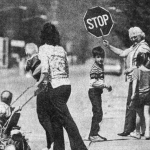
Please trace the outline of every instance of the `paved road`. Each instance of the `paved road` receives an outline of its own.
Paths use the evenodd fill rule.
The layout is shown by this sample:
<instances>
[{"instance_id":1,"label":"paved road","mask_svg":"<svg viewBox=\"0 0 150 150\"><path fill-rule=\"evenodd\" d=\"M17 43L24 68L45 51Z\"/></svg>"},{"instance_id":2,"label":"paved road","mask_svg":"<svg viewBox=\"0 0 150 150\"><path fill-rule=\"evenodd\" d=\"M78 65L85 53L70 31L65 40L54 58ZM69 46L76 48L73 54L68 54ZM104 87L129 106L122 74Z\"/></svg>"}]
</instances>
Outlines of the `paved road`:
<instances>
[{"instance_id":1,"label":"paved road","mask_svg":"<svg viewBox=\"0 0 150 150\"><path fill-rule=\"evenodd\" d=\"M105 81L109 83L113 86L113 91L110 93L104 90L103 97L103 107L104 117L103 121L101 125L101 129L100 134L109 140L104 142L93 143L90 145L89 150L150 150L150 141L143 140L137 140L130 137L121 137L117 136L117 133L122 132L123 128L124 120L126 99L127 93L127 88L128 84L124 82L124 76L116 76L106 75ZM70 76L72 84L72 93L69 100L68 105L72 115L78 127L83 139L86 139L89 133L92 115L90 102L88 98L88 92L87 94L88 88L89 78L88 74L90 66L85 68L85 66L78 67L74 67L70 68ZM19 123L24 131L26 131L26 137L28 137L32 150L36 150L41 149L46 145L45 138L45 134L43 129L40 125L37 118L36 109L36 100L34 97L23 109L21 113L21 117ZM3 71L0 76L1 76L0 87L0 92L5 89L11 90L14 94L14 100L30 85L34 84L34 80L32 78L28 78L19 76L18 70L10 70L8 71ZM28 100L33 93L34 89L30 89L15 105L20 105L27 100ZM66 150L70 150L68 138L65 132ZM89 142L85 141L85 145L89 146Z\"/></svg>"}]
</instances>

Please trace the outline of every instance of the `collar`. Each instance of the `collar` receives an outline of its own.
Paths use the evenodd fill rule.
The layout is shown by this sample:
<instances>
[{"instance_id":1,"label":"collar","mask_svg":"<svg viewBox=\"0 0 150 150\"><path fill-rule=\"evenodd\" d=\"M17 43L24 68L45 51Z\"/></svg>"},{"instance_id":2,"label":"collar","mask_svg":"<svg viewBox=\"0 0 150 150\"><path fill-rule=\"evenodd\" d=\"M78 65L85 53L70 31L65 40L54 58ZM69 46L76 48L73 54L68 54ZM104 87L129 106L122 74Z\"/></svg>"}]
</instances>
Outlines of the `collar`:
<instances>
[{"instance_id":1,"label":"collar","mask_svg":"<svg viewBox=\"0 0 150 150\"><path fill-rule=\"evenodd\" d=\"M97 64L95 61L96 66L101 67L99 68L103 68L104 64Z\"/></svg>"},{"instance_id":2,"label":"collar","mask_svg":"<svg viewBox=\"0 0 150 150\"><path fill-rule=\"evenodd\" d=\"M37 52L36 54L34 54L28 59L26 60L31 60L33 57L38 56Z\"/></svg>"},{"instance_id":3,"label":"collar","mask_svg":"<svg viewBox=\"0 0 150 150\"><path fill-rule=\"evenodd\" d=\"M138 43L133 44L132 47L135 47L140 44L145 42L145 40L143 40Z\"/></svg>"},{"instance_id":4,"label":"collar","mask_svg":"<svg viewBox=\"0 0 150 150\"><path fill-rule=\"evenodd\" d=\"M146 68L146 67L142 65L138 68L141 70L146 71L150 71L150 69Z\"/></svg>"}]
</instances>

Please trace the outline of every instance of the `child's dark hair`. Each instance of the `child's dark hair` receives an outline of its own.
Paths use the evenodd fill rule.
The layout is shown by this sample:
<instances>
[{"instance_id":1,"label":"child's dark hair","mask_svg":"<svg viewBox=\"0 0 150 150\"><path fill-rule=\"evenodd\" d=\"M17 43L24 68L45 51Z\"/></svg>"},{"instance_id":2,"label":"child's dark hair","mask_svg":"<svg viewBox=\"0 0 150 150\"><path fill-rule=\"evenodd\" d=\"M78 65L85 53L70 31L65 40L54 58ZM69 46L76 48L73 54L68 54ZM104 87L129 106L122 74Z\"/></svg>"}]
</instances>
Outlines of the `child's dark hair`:
<instances>
[{"instance_id":1,"label":"child's dark hair","mask_svg":"<svg viewBox=\"0 0 150 150\"><path fill-rule=\"evenodd\" d=\"M92 53L94 58L97 56L100 56L104 58L105 57L105 53L104 49L100 46L98 46L92 49Z\"/></svg>"},{"instance_id":2,"label":"child's dark hair","mask_svg":"<svg viewBox=\"0 0 150 150\"><path fill-rule=\"evenodd\" d=\"M148 60L149 57L150 59L150 53L146 52L148 53L145 53L139 52L136 59L137 64L136 64L138 68L140 65L144 65L145 66L147 64Z\"/></svg>"}]
</instances>

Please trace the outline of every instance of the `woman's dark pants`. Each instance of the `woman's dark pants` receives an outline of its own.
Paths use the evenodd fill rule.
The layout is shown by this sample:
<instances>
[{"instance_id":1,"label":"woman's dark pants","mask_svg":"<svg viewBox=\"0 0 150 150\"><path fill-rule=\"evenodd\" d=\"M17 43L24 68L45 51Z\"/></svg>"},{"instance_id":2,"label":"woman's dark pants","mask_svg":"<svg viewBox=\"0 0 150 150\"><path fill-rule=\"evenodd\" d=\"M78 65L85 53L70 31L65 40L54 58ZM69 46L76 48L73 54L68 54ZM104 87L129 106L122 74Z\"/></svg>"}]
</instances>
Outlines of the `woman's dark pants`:
<instances>
[{"instance_id":1,"label":"woman's dark pants","mask_svg":"<svg viewBox=\"0 0 150 150\"><path fill-rule=\"evenodd\" d=\"M54 150L65 150L65 147L63 133L63 126L67 132L70 142L71 150L87 150L87 149L81 137L78 129L68 109L67 104L66 104L69 98L71 91L71 86L69 85L64 85L53 89L53 90L50 94L50 100L53 106L53 111L52 109L53 114L53 118L54 136Z\"/></svg>"},{"instance_id":2,"label":"woman's dark pants","mask_svg":"<svg viewBox=\"0 0 150 150\"><path fill-rule=\"evenodd\" d=\"M132 89L132 82L130 82L129 85L128 94L126 108L125 122L124 127L124 132L130 133L131 132L135 130L136 122L136 111L128 108L129 105L131 101Z\"/></svg>"}]
</instances>

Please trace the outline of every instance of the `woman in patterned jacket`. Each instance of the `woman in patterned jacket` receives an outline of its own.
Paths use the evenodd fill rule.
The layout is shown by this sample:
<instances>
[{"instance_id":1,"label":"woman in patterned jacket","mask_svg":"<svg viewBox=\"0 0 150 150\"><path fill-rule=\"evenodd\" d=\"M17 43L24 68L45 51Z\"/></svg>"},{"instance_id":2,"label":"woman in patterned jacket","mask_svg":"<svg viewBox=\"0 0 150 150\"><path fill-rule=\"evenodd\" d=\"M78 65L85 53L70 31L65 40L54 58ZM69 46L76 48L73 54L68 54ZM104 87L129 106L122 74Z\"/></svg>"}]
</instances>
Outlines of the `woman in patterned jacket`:
<instances>
[{"instance_id":1,"label":"woman in patterned jacket","mask_svg":"<svg viewBox=\"0 0 150 150\"><path fill-rule=\"evenodd\" d=\"M60 44L60 38L59 33L56 28L55 26L50 23L46 23L43 27L42 31L41 32L41 37L42 46L39 47L39 57L41 61L41 76L39 81L37 82L37 86L39 86L43 81L46 77L47 81L49 98L52 108L51 113L51 120L54 132L54 150L65 150L64 138L63 131L63 127L66 130L70 141L70 145L72 150L87 150L87 149L81 137L78 129L69 111L67 106L67 102L71 93L71 86L69 78L68 64L67 59L67 54L63 47ZM50 82L52 87L48 87ZM53 88L50 90L48 89Z\"/></svg>"}]
</instances>

